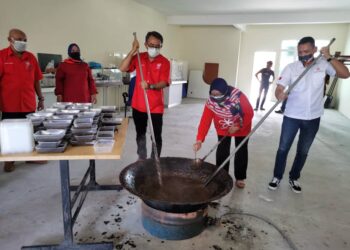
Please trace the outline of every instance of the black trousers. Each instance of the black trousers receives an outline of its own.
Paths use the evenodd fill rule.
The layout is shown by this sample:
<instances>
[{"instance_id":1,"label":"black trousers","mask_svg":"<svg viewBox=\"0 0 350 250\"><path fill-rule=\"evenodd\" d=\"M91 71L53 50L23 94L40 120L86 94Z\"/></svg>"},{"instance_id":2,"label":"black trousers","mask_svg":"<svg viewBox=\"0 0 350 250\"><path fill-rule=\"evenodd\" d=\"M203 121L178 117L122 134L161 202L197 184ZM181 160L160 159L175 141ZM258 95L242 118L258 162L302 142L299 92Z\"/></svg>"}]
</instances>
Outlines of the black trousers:
<instances>
[{"instance_id":1,"label":"black trousers","mask_svg":"<svg viewBox=\"0 0 350 250\"><path fill-rule=\"evenodd\" d=\"M248 163L248 143L248 139L236 153L234 157L234 175L237 181L238 180L242 180L246 179L246 174ZM231 137L228 136L220 143L217 149L216 154L216 165L219 167L227 158L230 155L231 151L230 149L231 145ZM235 145L236 147L243 141L245 137L234 137L235 139ZM230 160L229 162L225 164L224 169L227 171L229 171ZM221 139L223 136L218 135L218 140L222 140Z\"/></svg>"},{"instance_id":2,"label":"black trousers","mask_svg":"<svg viewBox=\"0 0 350 250\"><path fill-rule=\"evenodd\" d=\"M1 117L2 120L7 119L19 119L26 118L26 114L27 115L31 113L33 113L36 111L31 111L33 112L2 112Z\"/></svg>"},{"instance_id":3,"label":"black trousers","mask_svg":"<svg viewBox=\"0 0 350 250\"><path fill-rule=\"evenodd\" d=\"M136 129L137 152L140 159L147 159L146 136L147 124L148 120L148 116L146 112L141 112L135 109L134 108L132 113L134 122ZM162 138L161 133L162 135L163 118L163 114L159 113L151 113L151 117L153 125L155 137L156 146L157 146L158 155L159 157L161 152L162 146ZM152 146L152 150L151 157L154 158L154 151Z\"/></svg>"}]
</instances>

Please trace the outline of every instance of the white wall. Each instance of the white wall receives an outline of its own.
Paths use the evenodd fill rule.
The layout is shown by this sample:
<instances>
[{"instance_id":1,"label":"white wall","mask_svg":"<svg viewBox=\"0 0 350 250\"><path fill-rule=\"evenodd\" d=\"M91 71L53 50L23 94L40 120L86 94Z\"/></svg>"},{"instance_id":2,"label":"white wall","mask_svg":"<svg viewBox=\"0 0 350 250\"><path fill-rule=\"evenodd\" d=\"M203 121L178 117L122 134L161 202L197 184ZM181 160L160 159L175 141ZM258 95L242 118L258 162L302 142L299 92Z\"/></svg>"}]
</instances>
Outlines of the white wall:
<instances>
[{"instance_id":1,"label":"white wall","mask_svg":"<svg viewBox=\"0 0 350 250\"><path fill-rule=\"evenodd\" d=\"M275 67L275 73L277 77L279 73L278 70L281 45L282 40L298 40L305 36L312 36L316 39L325 40L329 40L334 37L338 40L331 46L331 52L338 51L343 51L347 37L348 25L346 24L316 24L312 25L262 25L248 26L246 32L242 32L242 43L238 69L237 86L250 97L252 72L253 68L254 54L257 51L273 51L277 52ZM273 91L274 87L269 90Z\"/></svg>"},{"instance_id":2,"label":"white wall","mask_svg":"<svg viewBox=\"0 0 350 250\"><path fill-rule=\"evenodd\" d=\"M338 110L347 117L350 118L350 101L349 103L350 97L350 79L345 79L347 80L340 80L339 83L337 90L338 96L337 95L336 101L338 104ZM342 54L346 55L350 55L350 24L348 24L347 28L347 34L346 32L347 38L344 53Z\"/></svg>"},{"instance_id":3,"label":"white wall","mask_svg":"<svg viewBox=\"0 0 350 250\"><path fill-rule=\"evenodd\" d=\"M83 58L87 61L93 60L101 62L108 65L109 63L118 64L118 59L109 57L110 52L117 52L126 53L131 49L132 36L132 32L136 31L138 35L139 41L143 44L146 32L152 30L158 30L164 37L164 48L161 52L166 56L174 58L178 58L179 47L178 38L176 34L177 27L173 26L167 25L165 17L152 9L139 4L131 0L44 0L0 0L0 48L9 46L7 40L8 30L15 27L21 29L26 32L29 44L29 50L33 52L56 53L62 54L64 58L67 56L67 48L69 43L74 42L78 43L81 48Z\"/></svg>"},{"instance_id":4,"label":"white wall","mask_svg":"<svg viewBox=\"0 0 350 250\"><path fill-rule=\"evenodd\" d=\"M178 31L182 40L180 54L182 59L188 61L189 65L189 70L204 70L204 62L219 63L219 76L226 79L228 83L233 84L236 76L236 72L239 42L239 30L238 30L232 26L183 26Z\"/></svg>"}]
</instances>

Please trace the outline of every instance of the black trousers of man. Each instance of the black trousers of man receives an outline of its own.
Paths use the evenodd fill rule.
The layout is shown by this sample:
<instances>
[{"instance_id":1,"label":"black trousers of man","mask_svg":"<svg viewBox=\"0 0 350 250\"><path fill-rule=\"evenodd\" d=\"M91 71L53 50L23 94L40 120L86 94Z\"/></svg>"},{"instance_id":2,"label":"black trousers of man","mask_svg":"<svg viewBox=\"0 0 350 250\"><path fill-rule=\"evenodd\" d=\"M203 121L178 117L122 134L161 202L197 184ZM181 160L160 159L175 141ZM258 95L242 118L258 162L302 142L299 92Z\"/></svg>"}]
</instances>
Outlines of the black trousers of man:
<instances>
[{"instance_id":1,"label":"black trousers of man","mask_svg":"<svg viewBox=\"0 0 350 250\"><path fill-rule=\"evenodd\" d=\"M139 157L139 160L143 160L147 158L146 135L148 116L146 112L141 112L135 109L133 109L133 113L132 113L136 131L137 153ZM161 113L151 113L151 117L153 125L155 137L156 146L157 146L158 155L159 157L161 152L162 146L162 136L163 114ZM151 158L154 158L154 151L152 146L152 149Z\"/></svg>"},{"instance_id":2,"label":"black trousers of man","mask_svg":"<svg viewBox=\"0 0 350 250\"><path fill-rule=\"evenodd\" d=\"M242 180L246 179L246 174L248 163L248 143L248 139L236 153L234 157L234 175L237 181L238 180ZM231 137L228 136L220 143L217 149L216 154L216 164L218 168L227 158L230 154L231 152L230 148L231 148ZM236 147L243 141L245 137L234 137L235 139L235 145ZM224 168L228 173L229 169L230 161L225 164ZM218 135L218 140L221 140L223 136Z\"/></svg>"}]
</instances>

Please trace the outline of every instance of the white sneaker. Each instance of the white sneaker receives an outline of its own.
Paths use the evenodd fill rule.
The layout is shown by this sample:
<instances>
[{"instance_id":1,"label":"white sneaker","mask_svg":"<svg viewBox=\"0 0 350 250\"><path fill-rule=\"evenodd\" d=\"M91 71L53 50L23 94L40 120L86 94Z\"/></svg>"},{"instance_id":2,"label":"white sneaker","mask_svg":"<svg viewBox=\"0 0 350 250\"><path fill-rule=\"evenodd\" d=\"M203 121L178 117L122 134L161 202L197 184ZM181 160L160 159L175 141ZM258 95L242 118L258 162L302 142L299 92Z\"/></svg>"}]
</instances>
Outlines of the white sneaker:
<instances>
[{"instance_id":1,"label":"white sneaker","mask_svg":"<svg viewBox=\"0 0 350 250\"><path fill-rule=\"evenodd\" d=\"M278 187L280 183L280 179L279 179L275 177L273 177L273 178L269 184L268 187L270 190L276 190Z\"/></svg>"}]
</instances>

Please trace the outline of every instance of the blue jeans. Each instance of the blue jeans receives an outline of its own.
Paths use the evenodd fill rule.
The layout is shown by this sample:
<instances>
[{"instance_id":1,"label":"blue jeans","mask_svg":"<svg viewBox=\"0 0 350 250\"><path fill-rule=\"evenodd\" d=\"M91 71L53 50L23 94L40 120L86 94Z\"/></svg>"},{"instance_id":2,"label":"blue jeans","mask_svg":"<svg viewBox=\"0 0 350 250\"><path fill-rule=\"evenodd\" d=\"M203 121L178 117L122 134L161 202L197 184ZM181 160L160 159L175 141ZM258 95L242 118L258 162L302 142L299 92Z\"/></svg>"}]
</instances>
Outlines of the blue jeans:
<instances>
[{"instance_id":1,"label":"blue jeans","mask_svg":"<svg viewBox=\"0 0 350 250\"><path fill-rule=\"evenodd\" d=\"M276 157L274 171L274 178L282 179L285 170L287 158L290 148L298 131L300 131L299 136L296 155L291 169L289 173L289 179L296 180L300 177L300 173L305 163L309 150L318 131L320 122L320 117L312 120L303 120L291 118L284 116L283 120L279 146Z\"/></svg>"}]
</instances>

